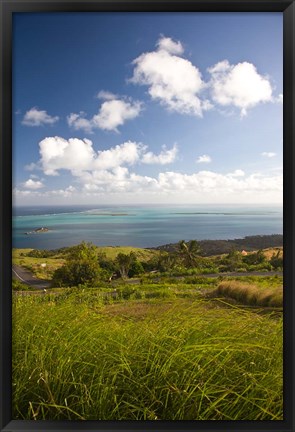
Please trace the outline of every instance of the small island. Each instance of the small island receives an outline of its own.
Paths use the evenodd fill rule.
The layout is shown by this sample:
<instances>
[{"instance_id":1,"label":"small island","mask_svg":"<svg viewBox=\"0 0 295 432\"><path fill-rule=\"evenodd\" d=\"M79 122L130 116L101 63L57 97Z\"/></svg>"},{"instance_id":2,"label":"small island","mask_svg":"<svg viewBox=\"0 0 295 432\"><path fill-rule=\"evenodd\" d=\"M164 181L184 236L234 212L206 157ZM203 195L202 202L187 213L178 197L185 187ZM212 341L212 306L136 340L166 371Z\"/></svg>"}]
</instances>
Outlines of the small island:
<instances>
[{"instance_id":1,"label":"small island","mask_svg":"<svg viewBox=\"0 0 295 432\"><path fill-rule=\"evenodd\" d=\"M26 235L33 234L48 232L49 230L49 228L45 227L40 227L42 228L38 228L32 231L26 232L25 233Z\"/></svg>"}]
</instances>

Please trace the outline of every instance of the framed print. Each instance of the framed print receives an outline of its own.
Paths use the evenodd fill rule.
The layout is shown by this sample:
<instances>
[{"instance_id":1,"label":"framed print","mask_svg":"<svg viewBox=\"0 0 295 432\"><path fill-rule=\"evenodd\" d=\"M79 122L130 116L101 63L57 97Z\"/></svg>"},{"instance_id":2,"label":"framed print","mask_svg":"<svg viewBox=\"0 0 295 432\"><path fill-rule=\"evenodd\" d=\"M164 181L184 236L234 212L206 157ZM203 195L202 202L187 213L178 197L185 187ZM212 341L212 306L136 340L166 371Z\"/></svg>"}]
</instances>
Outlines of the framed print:
<instances>
[{"instance_id":1,"label":"framed print","mask_svg":"<svg viewBox=\"0 0 295 432\"><path fill-rule=\"evenodd\" d=\"M91 431L179 430L269 431L292 432L294 428L294 199L294 2L290 0L165 1L31 1L1 0L1 291L1 431Z\"/></svg>"}]
</instances>

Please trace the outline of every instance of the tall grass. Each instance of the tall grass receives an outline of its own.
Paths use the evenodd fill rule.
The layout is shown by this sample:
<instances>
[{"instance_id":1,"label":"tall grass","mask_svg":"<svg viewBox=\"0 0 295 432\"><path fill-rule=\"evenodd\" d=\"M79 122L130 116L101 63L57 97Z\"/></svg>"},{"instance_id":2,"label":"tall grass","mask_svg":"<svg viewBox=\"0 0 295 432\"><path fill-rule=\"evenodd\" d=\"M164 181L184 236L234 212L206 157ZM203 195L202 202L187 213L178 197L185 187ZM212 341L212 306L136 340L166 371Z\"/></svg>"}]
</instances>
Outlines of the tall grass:
<instances>
[{"instance_id":1,"label":"tall grass","mask_svg":"<svg viewBox=\"0 0 295 432\"><path fill-rule=\"evenodd\" d=\"M84 297L74 291L61 299L57 296L38 296L14 297L13 316L13 419L146 420L282 420L282 324L280 319L272 319L271 315L262 316L236 308L224 309L211 302L199 301L192 302L185 299L147 300L132 300L106 305L97 297Z\"/></svg>"},{"instance_id":2,"label":"tall grass","mask_svg":"<svg viewBox=\"0 0 295 432\"><path fill-rule=\"evenodd\" d=\"M235 281L231 281L227 280L220 283L217 288L213 293L215 295L220 295L233 298L241 303L246 304L265 307L282 307L283 303L283 287L278 287L262 288L252 284L248 284L244 282Z\"/></svg>"}]
</instances>

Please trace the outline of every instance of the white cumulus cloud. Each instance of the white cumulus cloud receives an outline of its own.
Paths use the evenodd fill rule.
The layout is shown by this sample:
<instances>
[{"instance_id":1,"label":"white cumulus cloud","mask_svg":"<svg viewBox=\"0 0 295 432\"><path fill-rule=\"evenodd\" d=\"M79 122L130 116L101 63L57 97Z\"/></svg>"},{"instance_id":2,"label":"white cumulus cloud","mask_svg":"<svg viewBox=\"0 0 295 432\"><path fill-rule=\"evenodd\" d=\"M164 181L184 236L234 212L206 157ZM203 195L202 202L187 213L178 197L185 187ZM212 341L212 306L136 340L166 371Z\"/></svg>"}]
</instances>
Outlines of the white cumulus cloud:
<instances>
[{"instance_id":1,"label":"white cumulus cloud","mask_svg":"<svg viewBox=\"0 0 295 432\"><path fill-rule=\"evenodd\" d=\"M271 196L271 193L280 194L282 191L282 176L265 176L257 174L253 174L247 177L244 174L241 170L237 170L233 173L223 174L211 171L201 171L190 175L172 172L159 173L158 180L160 189L169 192L174 192L197 193L201 199L205 200L209 199L213 200L219 197L230 197L235 200L247 197L247 201L255 200L255 195L259 195L267 193Z\"/></svg>"},{"instance_id":2,"label":"white cumulus cloud","mask_svg":"<svg viewBox=\"0 0 295 432\"><path fill-rule=\"evenodd\" d=\"M57 136L55 137L48 137L42 140L39 144L39 150L41 155L40 164L43 170L46 175L57 175L59 170L64 169L71 170L69 171L87 169L87 167L91 165L95 156L91 141L86 139L82 140L74 138L67 140Z\"/></svg>"},{"instance_id":3,"label":"white cumulus cloud","mask_svg":"<svg viewBox=\"0 0 295 432\"><path fill-rule=\"evenodd\" d=\"M93 126L92 121L85 118L86 114L82 111L79 113L72 113L68 116L67 117L67 121L69 126L76 130L82 129L85 132L90 134L93 133Z\"/></svg>"},{"instance_id":4,"label":"white cumulus cloud","mask_svg":"<svg viewBox=\"0 0 295 432\"><path fill-rule=\"evenodd\" d=\"M198 157L196 161L198 163L210 163L212 160L210 156L205 154L203 155Z\"/></svg>"},{"instance_id":5,"label":"white cumulus cloud","mask_svg":"<svg viewBox=\"0 0 295 432\"><path fill-rule=\"evenodd\" d=\"M59 116L51 116L44 110L40 110L36 107L32 107L29 111L26 112L22 121L22 125L23 124L27 126L36 126L47 125L45 124L51 125L55 123L59 120Z\"/></svg>"},{"instance_id":6,"label":"white cumulus cloud","mask_svg":"<svg viewBox=\"0 0 295 432\"><path fill-rule=\"evenodd\" d=\"M102 197L115 200L119 197L133 203L133 197L145 197L146 202L174 202L178 200L182 202L200 202L204 203L229 202L246 203L281 202L282 198L283 179L281 174L277 175L264 175L260 173L251 174L247 176L240 170L236 170L231 173L223 174L211 171L200 171L192 174L170 171L161 172L154 176L144 176L131 171L130 168L118 166L110 169L94 169L90 171L76 171L72 173L76 183L80 184L79 189L72 186L63 189L47 191L42 193L37 190L23 190L15 189L14 194L19 197L41 197L45 198L62 197L68 198L75 194L75 199L81 199L81 203L87 197Z\"/></svg>"},{"instance_id":7,"label":"white cumulus cloud","mask_svg":"<svg viewBox=\"0 0 295 432\"><path fill-rule=\"evenodd\" d=\"M140 113L142 108L142 104L138 101L132 102L128 102L123 100L113 99L114 100L105 101L101 106L99 113L93 117L92 121L94 126L104 130L112 130L117 131L117 127L122 125L128 120L136 118Z\"/></svg>"},{"instance_id":8,"label":"white cumulus cloud","mask_svg":"<svg viewBox=\"0 0 295 432\"><path fill-rule=\"evenodd\" d=\"M216 64L208 70L211 75L211 80L210 84L213 100L218 104L224 106L235 106L241 110L241 116L245 116L248 109L253 107L262 102L272 102L272 89L271 84L268 78L258 73L256 68L252 63L246 62L239 63L235 65L231 65L226 59Z\"/></svg>"},{"instance_id":9,"label":"white cumulus cloud","mask_svg":"<svg viewBox=\"0 0 295 432\"><path fill-rule=\"evenodd\" d=\"M81 172L76 174L83 190L89 195L94 194L138 194L138 193L156 196L158 200L164 197L170 196L172 200L176 197L188 197L196 199L200 202L216 202L216 199L226 199L227 201L248 202L271 200L278 201L282 194L282 175L267 176L257 173L246 176L242 170L235 170L234 172L223 174L211 171L201 171L191 174L185 174L180 172L168 171L158 173L156 176L144 176L131 171L126 167L115 167L117 168Z\"/></svg>"},{"instance_id":10,"label":"white cumulus cloud","mask_svg":"<svg viewBox=\"0 0 295 432\"><path fill-rule=\"evenodd\" d=\"M133 196L139 198L144 196L150 202L176 202L174 200L196 202L279 202L282 197L282 173L267 174L257 173L247 174L239 168L227 173L221 173L207 170L203 170L188 174L180 172L162 170L152 175L143 175L138 172L138 166L143 163L163 166L174 161L177 155L177 148L176 144L170 149L163 147L158 154L148 151L148 147L144 144L130 141L124 142L105 150L95 150L91 140L72 138L67 140L58 136L46 138L39 143L40 151L40 158L38 165L46 175L57 175L63 170L68 170L78 189L71 187L48 191L41 194L39 190L43 186L42 179L30 178L24 183L18 193L19 197L32 196L55 197L67 197L74 196L77 201L81 197L81 202L88 197L100 196L112 200L111 196L131 201ZM209 155L203 155L199 156L208 161Z\"/></svg>"},{"instance_id":11,"label":"white cumulus cloud","mask_svg":"<svg viewBox=\"0 0 295 432\"><path fill-rule=\"evenodd\" d=\"M100 108L98 114L94 115L90 120L86 119L86 115L84 112L76 113L71 113L67 118L68 124L76 130L81 129L88 133L92 133L94 129L98 128L104 130L118 132L118 127L123 125L127 121L136 118L142 110L142 103L138 101L125 100L116 98L116 95L103 91L98 94L98 98L105 99Z\"/></svg>"},{"instance_id":12,"label":"white cumulus cloud","mask_svg":"<svg viewBox=\"0 0 295 432\"><path fill-rule=\"evenodd\" d=\"M178 151L176 144L170 149L165 148L157 155L147 151L147 146L137 142L128 141L105 150L100 150L96 151L93 147L92 141L88 139L71 138L67 140L56 135L55 137L48 137L42 140L39 144L40 159L35 166L39 166L43 171L47 175L53 176L58 175L60 170L68 170L74 175L80 176L83 171L101 171L117 169L121 168L125 165L131 166L140 162L147 164L165 164L172 163L175 159Z\"/></svg>"},{"instance_id":13,"label":"white cumulus cloud","mask_svg":"<svg viewBox=\"0 0 295 432\"><path fill-rule=\"evenodd\" d=\"M126 164L128 165L132 165L139 161L143 148L142 144L134 142L129 141L111 148L107 150L99 151L93 163L94 169L107 169L116 168Z\"/></svg>"},{"instance_id":14,"label":"white cumulus cloud","mask_svg":"<svg viewBox=\"0 0 295 432\"><path fill-rule=\"evenodd\" d=\"M170 149L163 148L163 150L157 155L153 154L155 153L149 152L145 153L142 158L142 162L146 164L158 164L162 165L171 163L175 161L178 150L176 144L174 144L174 146Z\"/></svg>"},{"instance_id":15,"label":"white cumulus cloud","mask_svg":"<svg viewBox=\"0 0 295 432\"><path fill-rule=\"evenodd\" d=\"M130 81L135 84L144 85L148 86L148 91L151 98L157 101L170 110L184 114L189 114L201 117L204 110L208 109L212 106L207 100L203 101L200 98L200 93L205 86L199 69L192 64L189 60L179 57L183 52L182 44L166 37L161 37L157 44L157 50L141 54L140 56L133 61L134 67L133 76Z\"/></svg>"},{"instance_id":16,"label":"white cumulus cloud","mask_svg":"<svg viewBox=\"0 0 295 432\"><path fill-rule=\"evenodd\" d=\"M183 54L184 50L184 49L180 41L174 42L171 38L167 37L161 37L157 43L158 50L163 50L168 52L172 54L176 54L180 55Z\"/></svg>"},{"instance_id":17,"label":"white cumulus cloud","mask_svg":"<svg viewBox=\"0 0 295 432\"><path fill-rule=\"evenodd\" d=\"M23 183L23 187L27 188L28 189L34 190L39 189L44 187L44 185L41 181L37 180L34 180L31 178L29 179Z\"/></svg>"}]
</instances>

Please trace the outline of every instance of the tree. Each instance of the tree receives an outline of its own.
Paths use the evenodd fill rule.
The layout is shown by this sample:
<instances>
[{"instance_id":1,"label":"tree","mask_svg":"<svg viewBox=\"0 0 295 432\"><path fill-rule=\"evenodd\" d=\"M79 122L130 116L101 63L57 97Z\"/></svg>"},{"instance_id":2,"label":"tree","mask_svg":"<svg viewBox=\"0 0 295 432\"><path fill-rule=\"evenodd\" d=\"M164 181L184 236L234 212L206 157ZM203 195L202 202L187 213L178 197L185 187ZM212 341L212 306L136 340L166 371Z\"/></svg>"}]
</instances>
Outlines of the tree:
<instances>
[{"instance_id":1,"label":"tree","mask_svg":"<svg viewBox=\"0 0 295 432\"><path fill-rule=\"evenodd\" d=\"M111 274L116 270L116 266L114 261L110 258L107 258L106 253L102 252L98 253L97 257L100 267L105 270L109 273Z\"/></svg>"},{"instance_id":2,"label":"tree","mask_svg":"<svg viewBox=\"0 0 295 432\"><path fill-rule=\"evenodd\" d=\"M178 243L177 248L176 254L180 259L181 263L187 268L191 268L196 266L197 264L198 258L201 252L201 249L199 244L196 240L192 240L188 242L186 242L183 240Z\"/></svg>"},{"instance_id":3,"label":"tree","mask_svg":"<svg viewBox=\"0 0 295 432\"><path fill-rule=\"evenodd\" d=\"M276 254L274 252L270 260L270 263L275 270L283 268L283 257L279 256L281 255L281 250L278 250Z\"/></svg>"},{"instance_id":4,"label":"tree","mask_svg":"<svg viewBox=\"0 0 295 432\"><path fill-rule=\"evenodd\" d=\"M158 258L157 267L157 269L161 272L165 272L173 269L174 266L175 268L175 258L171 253L161 252Z\"/></svg>"},{"instance_id":5,"label":"tree","mask_svg":"<svg viewBox=\"0 0 295 432\"><path fill-rule=\"evenodd\" d=\"M53 285L64 286L76 286L81 285L94 286L99 282L101 271L97 258L97 250L95 246L90 243L81 242L81 244L73 248L72 247L71 255L68 255L66 259L66 263L60 268L55 271L53 277Z\"/></svg>"},{"instance_id":6,"label":"tree","mask_svg":"<svg viewBox=\"0 0 295 432\"><path fill-rule=\"evenodd\" d=\"M141 262L137 259L134 259L136 260L132 262L130 268L128 272L128 276L131 277L133 277L141 274L144 273L144 269Z\"/></svg>"},{"instance_id":7,"label":"tree","mask_svg":"<svg viewBox=\"0 0 295 432\"><path fill-rule=\"evenodd\" d=\"M234 250L230 251L226 258L227 270L230 271L234 271L241 267L242 263L242 255L239 251L232 249Z\"/></svg>"},{"instance_id":8,"label":"tree","mask_svg":"<svg viewBox=\"0 0 295 432\"><path fill-rule=\"evenodd\" d=\"M117 256L115 260L118 270L122 278L124 279L128 277L128 273L132 265L136 260L136 256L134 252L130 252L130 254L126 254L120 253Z\"/></svg>"}]
</instances>

